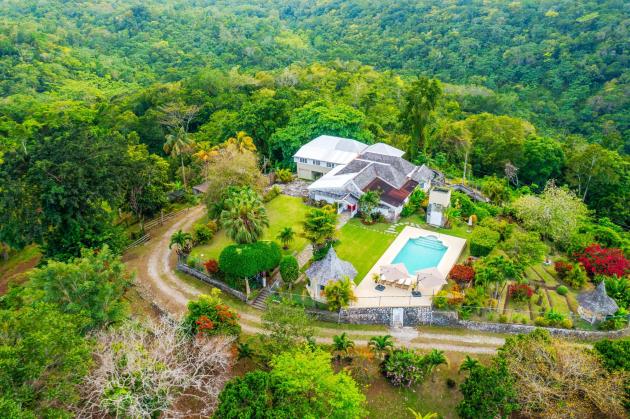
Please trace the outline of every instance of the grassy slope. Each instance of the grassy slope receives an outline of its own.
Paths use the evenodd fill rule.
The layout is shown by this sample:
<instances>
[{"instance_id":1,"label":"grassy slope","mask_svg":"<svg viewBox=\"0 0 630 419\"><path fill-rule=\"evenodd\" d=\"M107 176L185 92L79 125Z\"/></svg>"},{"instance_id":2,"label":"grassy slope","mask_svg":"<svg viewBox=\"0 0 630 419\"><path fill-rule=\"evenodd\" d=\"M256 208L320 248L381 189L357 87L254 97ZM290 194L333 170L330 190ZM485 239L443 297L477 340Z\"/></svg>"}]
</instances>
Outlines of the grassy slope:
<instances>
[{"instance_id":1,"label":"grassy slope","mask_svg":"<svg viewBox=\"0 0 630 419\"><path fill-rule=\"evenodd\" d=\"M284 195L280 195L265 205L269 217L270 227L266 229L263 238L265 240L276 240L276 236L284 227L291 226L296 233L295 240L291 244L288 253L298 252L303 249L307 242L305 238L298 236L302 231L301 223L304 219L307 209L300 198L292 197ZM208 244L195 247L192 252L192 256L199 257L203 260L212 259L218 259L222 249L228 245L233 243L225 234L224 230L220 230Z\"/></svg>"}]
</instances>

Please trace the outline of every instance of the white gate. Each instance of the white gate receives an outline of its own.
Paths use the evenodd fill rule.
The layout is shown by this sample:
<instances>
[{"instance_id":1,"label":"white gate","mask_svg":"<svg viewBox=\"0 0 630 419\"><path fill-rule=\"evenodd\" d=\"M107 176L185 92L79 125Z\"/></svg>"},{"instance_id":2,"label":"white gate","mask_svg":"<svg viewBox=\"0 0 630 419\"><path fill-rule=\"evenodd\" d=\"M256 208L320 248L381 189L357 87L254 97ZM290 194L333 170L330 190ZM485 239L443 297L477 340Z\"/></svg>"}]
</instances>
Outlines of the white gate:
<instances>
[{"instance_id":1,"label":"white gate","mask_svg":"<svg viewBox=\"0 0 630 419\"><path fill-rule=\"evenodd\" d=\"M393 308L392 311L392 317L391 326L394 327L402 328L404 323L404 309L402 308Z\"/></svg>"}]
</instances>

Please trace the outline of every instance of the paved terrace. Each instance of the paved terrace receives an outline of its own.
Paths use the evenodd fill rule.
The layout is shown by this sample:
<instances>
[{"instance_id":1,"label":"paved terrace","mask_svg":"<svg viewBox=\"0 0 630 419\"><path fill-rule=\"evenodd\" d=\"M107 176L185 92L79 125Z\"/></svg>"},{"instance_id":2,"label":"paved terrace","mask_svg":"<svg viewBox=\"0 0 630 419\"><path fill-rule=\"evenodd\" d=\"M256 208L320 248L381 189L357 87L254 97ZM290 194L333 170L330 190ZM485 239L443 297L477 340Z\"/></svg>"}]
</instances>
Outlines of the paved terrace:
<instances>
[{"instance_id":1,"label":"paved terrace","mask_svg":"<svg viewBox=\"0 0 630 419\"><path fill-rule=\"evenodd\" d=\"M376 291L372 275L380 272L380 267L391 263L410 238L414 239L420 237L433 236L438 238L448 248L436 268L445 280L453 266L457 261L466 244L466 240L464 239L419 228L406 226L390 246L362 280L360 284L354 289L358 301L351 305L355 307L380 307L431 306L431 295L438 292L441 288L429 289L418 288L422 293L422 297L412 297L411 292L403 289L386 285L383 291Z\"/></svg>"}]
</instances>

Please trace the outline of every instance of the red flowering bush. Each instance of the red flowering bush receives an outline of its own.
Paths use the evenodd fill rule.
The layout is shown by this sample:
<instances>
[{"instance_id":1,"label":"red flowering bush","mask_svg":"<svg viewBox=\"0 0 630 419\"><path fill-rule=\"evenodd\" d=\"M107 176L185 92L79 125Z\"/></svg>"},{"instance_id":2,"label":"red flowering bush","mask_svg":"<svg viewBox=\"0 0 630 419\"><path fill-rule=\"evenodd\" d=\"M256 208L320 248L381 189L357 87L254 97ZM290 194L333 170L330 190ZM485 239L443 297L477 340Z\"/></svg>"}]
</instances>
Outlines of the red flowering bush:
<instances>
[{"instance_id":1,"label":"red flowering bush","mask_svg":"<svg viewBox=\"0 0 630 419\"><path fill-rule=\"evenodd\" d=\"M211 259L203 263L204 266L206 270L209 274L213 274L218 272L219 270L218 262L214 259Z\"/></svg>"},{"instance_id":2,"label":"red flowering bush","mask_svg":"<svg viewBox=\"0 0 630 419\"><path fill-rule=\"evenodd\" d=\"M216 292L211 295L200 295L197 300L188 301L188 311L183 321L184 330L193 335L213 335L217 334L236 335L240 334L240 326L238 323L238 314L232 309L221 301Z\"/></svg>"},{"instance_id":3,"label":"red flowering bush","mask_svg":"<svg viewBox=\"0 0 630 419\"><path fill-rule=\"evenodd\" d=\"M559 260L554 263L554 267L557 274L560 279L562 279L566 278L573 269L573 265L570 263L565 261Z\"/></svg>"},{"instance_id":4,"label":"red flowering bush","mask_svg":"<svg viewBox=\"0 0 630 419\"><path fill-rule=\"evenodd\" d=\"M533 289L529 286L525 284L511 284L508 288L508 294L510 298L515 301L524 301L530 298L533 294Z\"/></svg>"},{"instance_id":5,"label":"red flowering bush","mask_svg":"<svg viewBox=\"0 0 630 419\"><path fill-rule=\"evenodd\" d=\"M458 265L454 265L450 272L450 278L459 283L470 283L474 279L475 273L474 269L470 266L456 264Z\"/></svg>"},{"instance_id":6,"label":"red flowering bush","mask_svg":"<svg viewBox=\"0 0 630 419\"><path fill-rule=\"evenodd\" d=\"M196 321L197 329L197 333L199 334L203 333L212 334L212 330L214 329L214 322L204 315L201 315Z\"/></svg>"},{"instance_id":7,"label":"red flowering bush","mask_svg":"<svg viewBox=\"0 0 630 419\"><path fill-rule=\"evenodd\" d=\"M603 248L598 244L592 244L580 252L575 255L577 261L581 263L589 275L593 276L599 274L609 276L621 277L630 272L630 261L625 258L621 249L613 248Z\"/></svg>"}]
</instances>

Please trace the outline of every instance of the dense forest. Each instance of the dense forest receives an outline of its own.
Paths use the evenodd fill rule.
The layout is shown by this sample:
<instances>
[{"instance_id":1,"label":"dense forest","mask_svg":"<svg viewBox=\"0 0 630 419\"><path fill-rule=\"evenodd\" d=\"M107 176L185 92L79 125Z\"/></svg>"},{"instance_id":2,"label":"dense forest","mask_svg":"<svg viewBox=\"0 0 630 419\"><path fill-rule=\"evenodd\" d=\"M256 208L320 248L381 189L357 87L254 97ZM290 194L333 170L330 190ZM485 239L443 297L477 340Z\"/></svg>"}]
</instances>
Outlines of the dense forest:
<instances>
[{"instance_id":1,"label":"dense forest","mask_svg":"<svg viewBox=\"0 0 630 419\"><path fill-rule=\"evenodd\" d=\"M446 8L422 1L404 3L394 8L375 2L278 3L274 8L230 2L174 1L169 3L5 1L0 29L0 133L3 153L0 240L15 248L36 241L64 257L77 256L81 246L108 242L113 249L123 246L109 222L119 209L150 215L165 204L164 191L173 189L172 180L186 181L179 167L190 165L192 181L200 181L202 171L192 152L163 162L168 135L180 134L195 142L197 150L219 144L240 130L250 134L268 164L290 166L290 156L301 144L324 132L368 141L382 140L407 149L412 130L403 115L409 90L418 74L441 80L440 95L427 127L428 139L416 161L427 161L452 176L461 176L466 153L471 152L469 177L504 176L506 163L521 170L513 186L540 190L550 178L568 185L596 211L622 225L628 226L628 90L627 5L616 1L581 3L449 3ZM139 175L162 179L142 207L129 202Z\"/></svg>"}]
</instances>

